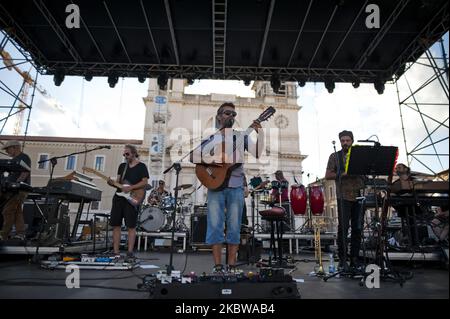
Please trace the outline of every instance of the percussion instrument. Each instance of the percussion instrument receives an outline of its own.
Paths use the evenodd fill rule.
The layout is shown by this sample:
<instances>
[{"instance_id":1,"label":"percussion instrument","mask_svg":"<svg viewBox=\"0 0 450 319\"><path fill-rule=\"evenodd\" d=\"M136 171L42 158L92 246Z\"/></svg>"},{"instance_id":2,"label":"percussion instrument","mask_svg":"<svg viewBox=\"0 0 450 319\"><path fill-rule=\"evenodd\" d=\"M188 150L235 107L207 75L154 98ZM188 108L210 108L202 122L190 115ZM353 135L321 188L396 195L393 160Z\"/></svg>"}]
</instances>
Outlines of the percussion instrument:
<instances>
[{"instance_id":1,"label":"percussion instrument","mask_svg":"<svg viewBox=\"0 0 450 319\"><path fill-rule=\"evenodd\" d=\"M294 214L295 215L305 215L306 211L307 203L307 194L305 186L303 185L301 185L295 184L291 186L291 190L290 195L292 212L293 210Z\"/></svg>"},{"instance_id":2,"label":"percussion instrument","mask_svg":"<svg viewBox=\"0 0 450 319\"><path fill-rule=\"evenodd\" d=\"M260 195L260 203L264 205L269 205L273 203L274 201L272 195L268 194L262 194L264 195Z\"/></svg>"},{"instance_id":3,"label":"percussion instrument","mask_svg":"<svg viewBox=\"0 0 450 319\"><path fill-rule=\"evenodd\" d=\"M167 211L173 210L175 207L175 198L172 196L165 196L161 201L160 208Z\"/></svg>"},{"instance_id":4,"label":"percussion instrument","mask_svg":"<svg viewBox=\"0 0 450 319\"><path fill-rule=\"evenodd\" d=\"M309 201L311 212L314 215L319 215L323 214L324 204L324 197L323 190L322 186L310 186L309 189Z\"/></svg>"},{"instance_id":5,"label":"percussion instrument","mask_svg":"<svg viewBox=\"0 0 450 319\"><path fill-rule=\"evenodd\" d=\"M142 230L149 232L153 232L158 231L164 226L166 221L166 217L164 213L160 208L153 206L143 206L143 207L139 215L138 224Z\"/></svg>"}]
</instances>

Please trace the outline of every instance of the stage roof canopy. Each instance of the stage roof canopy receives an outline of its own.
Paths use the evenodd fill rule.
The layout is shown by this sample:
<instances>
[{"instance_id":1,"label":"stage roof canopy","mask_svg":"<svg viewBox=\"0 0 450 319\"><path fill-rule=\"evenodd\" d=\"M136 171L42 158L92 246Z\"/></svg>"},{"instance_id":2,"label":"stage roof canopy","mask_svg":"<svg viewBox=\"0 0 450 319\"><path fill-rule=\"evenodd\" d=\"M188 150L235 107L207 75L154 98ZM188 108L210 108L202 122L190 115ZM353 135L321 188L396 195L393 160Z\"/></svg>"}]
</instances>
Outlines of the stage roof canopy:
<instances>
[{"instance_id":1,"label":"stage roof canopy","mask_svg":"<svg viewBox=\"0 0 450 319\"><path fill-rule=\"evenodd\" d=\"M447 0L384 0L372 1L350 0L310 0L306 1L270 0L139 0L119 1L79 0L2 0L0 4L0 26L30 56L41 73L89 76L155 77L159 76L212 79L267 80L354 82L372 82L389 80L404 73L406 63L413 62L448 31L449 6ZM66 28L66 18L72 13L65 10L69 4L76 4L80 12L80 28ZM378 4L380 16L380 28L367 28L365 19L374 13L367 6L371 3Z\"/></svg>"}]
</instances>

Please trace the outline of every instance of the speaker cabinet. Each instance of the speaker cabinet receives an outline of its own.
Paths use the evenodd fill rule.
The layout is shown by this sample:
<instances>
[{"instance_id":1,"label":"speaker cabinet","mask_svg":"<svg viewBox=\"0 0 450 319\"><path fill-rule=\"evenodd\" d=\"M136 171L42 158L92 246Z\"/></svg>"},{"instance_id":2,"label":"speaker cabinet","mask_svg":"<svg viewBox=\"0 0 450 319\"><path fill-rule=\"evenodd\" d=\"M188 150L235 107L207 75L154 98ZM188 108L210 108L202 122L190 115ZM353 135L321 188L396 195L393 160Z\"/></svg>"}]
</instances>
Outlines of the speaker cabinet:
<instances>
[{"instance_id":1,"label":"speaker cabinet","mask_svg":"<svg viewBox=\"0 0 450 319\"><path fill-rule=\"evenodd\" d=\"M191 244L205 244L206 235L207 223L207 215L202 213L198 214L199 213L195 213L191 215Z\"/></svg>"}]
</instances>

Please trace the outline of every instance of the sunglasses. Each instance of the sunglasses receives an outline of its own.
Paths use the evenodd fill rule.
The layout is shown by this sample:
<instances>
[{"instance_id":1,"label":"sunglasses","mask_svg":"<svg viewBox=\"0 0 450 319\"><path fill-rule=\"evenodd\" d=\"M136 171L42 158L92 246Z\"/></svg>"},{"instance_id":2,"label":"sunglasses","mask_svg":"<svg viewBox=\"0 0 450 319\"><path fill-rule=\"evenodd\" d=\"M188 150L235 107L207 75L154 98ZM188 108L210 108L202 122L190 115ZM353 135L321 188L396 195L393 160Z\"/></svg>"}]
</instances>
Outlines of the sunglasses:
<instances>
[{"instance_id":1,"label":"sunglasses","mask_svg":"<svg viewBox=\"0 0 450 319\"><path fill-rule=\"evenodd\" d=\"M130 155L131 154L127 152L122 155L125 157Z\"/></svg>"},{"instance_id":2,"label":"sunglasses","mask_svg":"<svg viewBox=\"0 0 450 319\"><path fill-rule=\"evenodd\" d=\"M228 116L230 116L230 115L234 117L236 117L237 113L235 111L227 110L223 112L222 113Z\"/></svg>"}]
</instances>

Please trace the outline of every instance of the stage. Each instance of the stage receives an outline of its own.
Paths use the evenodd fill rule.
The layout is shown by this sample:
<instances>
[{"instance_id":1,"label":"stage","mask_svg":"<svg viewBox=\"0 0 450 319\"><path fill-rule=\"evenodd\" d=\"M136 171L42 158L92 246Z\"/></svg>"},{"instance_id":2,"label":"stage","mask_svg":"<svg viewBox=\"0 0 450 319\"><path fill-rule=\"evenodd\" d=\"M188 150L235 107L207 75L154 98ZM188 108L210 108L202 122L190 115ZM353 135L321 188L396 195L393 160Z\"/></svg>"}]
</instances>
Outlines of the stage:
<instances>
[{"instance_id":1,"label":"stage","mask_svg":"<svg viewBox=\"0 0 450 319\"><path fill-rule=\"evenodd\" d=\"M162 268L144 269L139 267L129 270L100 270L80 269L80 288L66 289L66 278L70 274L58 269L53 270L43 269L39 264L31 263L27 258L20 256L1 256L0 267L0 298L9 299L126 299L134 300L151 298L148 290L138 290L137 285L143 283L142 278L146 275L153 274L160 270L164 270L169 261L169 252L137 252L141 265L154 265ZM413 267L408 267L407 263L394 263L398 270L411 271L413 275L412 279L407 280L402 287L397 283L389 281L380 281L380 288L369 289L365 285L361 286L358 279L344 278L332 278L325 282L320 278L308 274L313 271L315 266L314 255L308 252L303 252L299 255L292 255L296 267L291 273L292 277L297 280L297 287L302 300L307 299L449 299L449 273L447 269L442 268L442 264L431 262L421 263L415 262ZM203 272L210 273L212 268L212 259L209 252L174 253L174 269L183 271L185 267L185 275L193 271L199 276ZM258 272L259 268L253 265L241 265L240 270ZM327 259L324 263L324 268L328 269ZM286 268L285 273L292 271ZM301 302L299 299L292 302Z\"/></svg>"}]
</instances>

